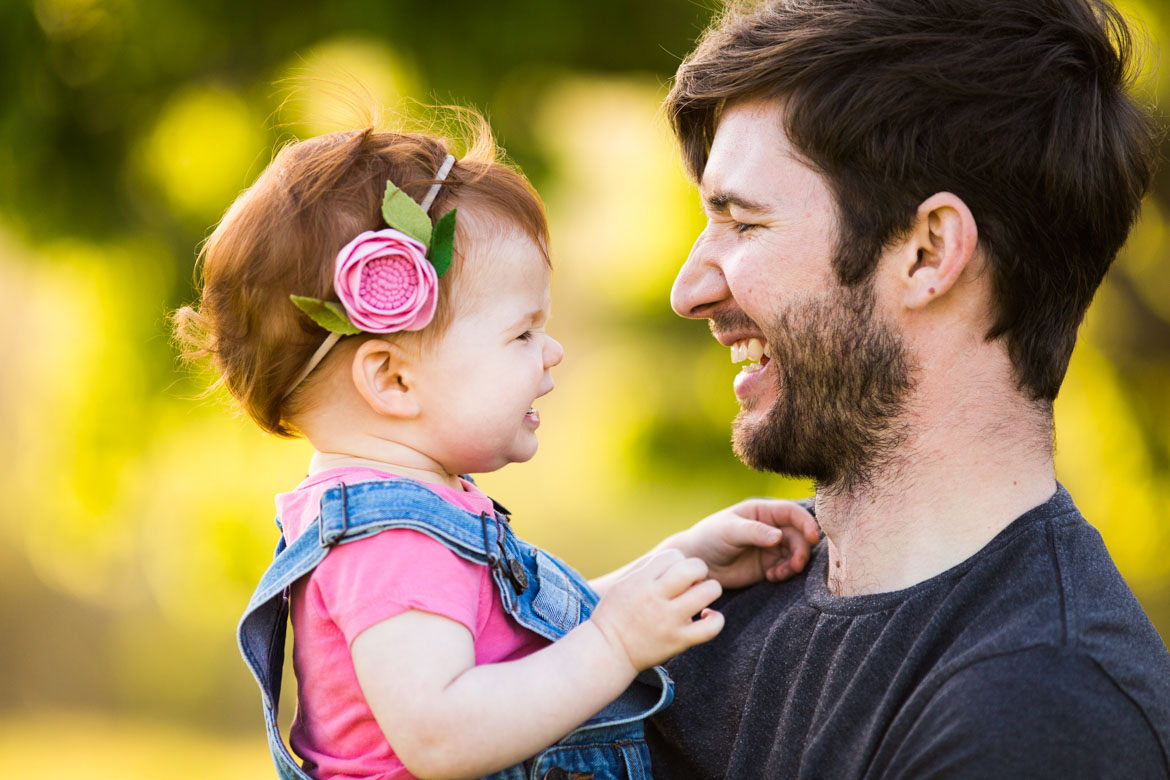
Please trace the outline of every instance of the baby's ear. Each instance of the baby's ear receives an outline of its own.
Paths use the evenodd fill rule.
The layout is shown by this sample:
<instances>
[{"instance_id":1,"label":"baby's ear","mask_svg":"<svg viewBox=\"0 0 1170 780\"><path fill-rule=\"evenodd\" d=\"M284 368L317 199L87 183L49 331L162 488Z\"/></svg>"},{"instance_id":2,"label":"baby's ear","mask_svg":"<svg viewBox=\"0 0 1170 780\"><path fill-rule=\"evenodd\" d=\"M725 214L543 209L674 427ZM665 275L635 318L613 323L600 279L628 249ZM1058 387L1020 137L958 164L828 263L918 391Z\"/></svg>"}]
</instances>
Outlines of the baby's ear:
<instances>
[{"instance_id":1,"label":"baby's ear","mask_svg":"<svg viewBox=\"0 0 1170 780\"><path fill-rule=\"evenodd\" d=\"M419 413L418 393L414 389L413 368L414 364L408 351L400 345L376 337L368 339L357 348L352 361L352 378L358 392L372 410L382 415L402 419L414 419Z\"/></svg>"}]
</instances>

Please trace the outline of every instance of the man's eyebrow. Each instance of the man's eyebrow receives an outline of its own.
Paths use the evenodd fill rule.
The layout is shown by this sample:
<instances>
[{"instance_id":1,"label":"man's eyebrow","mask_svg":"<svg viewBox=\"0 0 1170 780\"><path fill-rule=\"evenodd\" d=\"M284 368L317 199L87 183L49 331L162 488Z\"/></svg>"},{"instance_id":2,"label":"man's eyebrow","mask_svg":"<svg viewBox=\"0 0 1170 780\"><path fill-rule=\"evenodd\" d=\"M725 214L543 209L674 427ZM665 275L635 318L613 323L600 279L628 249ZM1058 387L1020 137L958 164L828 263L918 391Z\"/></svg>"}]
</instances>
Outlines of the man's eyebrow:
<instances>
[{"instance_id":1,"label":"man's eyebrow","mask_svg":"<svg viewBox=\"0 0 1170 780\"><path fill-rule=\"evenodd\" d=\"M761 203L734 192L723 190L718 190L707 196L705 200L711 210L717 212L726 212L732 205L744 211L757 212L764 212L768 209Z\"/></svg>"}]
</instances>

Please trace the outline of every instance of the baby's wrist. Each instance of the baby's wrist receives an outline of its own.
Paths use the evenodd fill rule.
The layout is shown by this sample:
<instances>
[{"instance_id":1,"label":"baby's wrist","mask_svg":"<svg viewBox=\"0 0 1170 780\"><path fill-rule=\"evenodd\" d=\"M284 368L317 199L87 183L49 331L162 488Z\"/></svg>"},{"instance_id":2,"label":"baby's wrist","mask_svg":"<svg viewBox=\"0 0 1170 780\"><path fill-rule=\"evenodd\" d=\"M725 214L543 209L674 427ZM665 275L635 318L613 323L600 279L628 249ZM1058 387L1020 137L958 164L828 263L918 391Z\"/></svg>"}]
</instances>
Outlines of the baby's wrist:
<instances>
[{"instance_id":1,"label":"baby's wrist","mask_svg":"<svg viewBox=\"0 0 1170 780\"><path fill-rule=\"evenodd\" d=\"M630 655L618 631L603 620L599 621L595 615L581 624L577 629L585 633L593 646L601 648L601 652L591 652L589 657L605 666L601 673L624 680L626 685L634 679L640 670Z\"/></svg>"},{"instance_id":2,"label":"baby's wrist","mask_svg":"<svg viewBox=\"0 0 1170 780\"><path fill-rule=\"evenodd\" d=\"M653 554L667 550L676 550L682 553L686 557L699 557L692 549L694 546L692 542L694 532L693 527L670 535L661 542L649 554Z\"/></svg>"}]
</instances>

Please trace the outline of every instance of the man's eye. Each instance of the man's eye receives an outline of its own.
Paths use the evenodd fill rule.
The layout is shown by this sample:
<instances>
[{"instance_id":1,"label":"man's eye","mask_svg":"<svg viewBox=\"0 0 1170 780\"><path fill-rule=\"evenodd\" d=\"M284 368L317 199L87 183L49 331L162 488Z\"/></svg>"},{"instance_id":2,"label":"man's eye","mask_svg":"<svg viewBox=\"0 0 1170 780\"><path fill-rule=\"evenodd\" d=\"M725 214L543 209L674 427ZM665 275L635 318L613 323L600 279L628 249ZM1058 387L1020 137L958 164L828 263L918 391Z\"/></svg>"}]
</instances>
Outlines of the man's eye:
<instances>
[{"instance_id":1,"label":"man's eye","mask_svg":"<svg viewBox=\"0 0 1170 780\"><path fill-rule=\"evenodd\" d=\"M733 224L733 229L738 233L743 234L759 226L757 224L745 223L735 221Z\"/></svg>"}]
</instances>

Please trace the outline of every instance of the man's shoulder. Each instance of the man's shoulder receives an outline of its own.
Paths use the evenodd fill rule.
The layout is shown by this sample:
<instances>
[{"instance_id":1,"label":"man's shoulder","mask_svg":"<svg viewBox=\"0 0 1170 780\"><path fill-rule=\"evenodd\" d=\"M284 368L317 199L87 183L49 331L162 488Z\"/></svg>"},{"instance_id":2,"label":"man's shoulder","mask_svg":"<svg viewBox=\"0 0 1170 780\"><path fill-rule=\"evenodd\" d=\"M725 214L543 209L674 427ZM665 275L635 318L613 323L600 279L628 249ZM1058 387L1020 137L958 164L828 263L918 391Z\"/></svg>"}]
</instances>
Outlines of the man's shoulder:
<instances>
[{"instance_id":1,"label":"man's shoulder","mask_svg":"<svg viewBox=\"0 0 1170 780\"><path fill-rule=\"evenodd\" d=\"M1160 740L1163 749L1170 754L1170 653L1111 559L1099 533L1083 517L1063 487L1049 503L1021 517L972 558L940 576L898 594L881 594L873 600L881 608L855 609L856 601L837 612L834 601L819 603L817 583L808 583L807 576L823 576L823 549L819 549L806 574L780 586L757 587L730 594L724 606L728 627L740 642L759 643L774 632L805 628L811 612L856 623L865 620L905 637L888 643L893 654L915 660L918 683L909 694L927 697L962 682L994 691L996 681L1033 688L1036 694L1065 692L1070 696L1085 695L1090 686L1079 684L1075 670L1085 665L1110 684L1099 689L1113 692L1119 710L1132 705ZM1052 652L1062 663L1036 663Z\"/></svg>"},{"instance_id":2,"label":"man's shoulder","mask_svg":"<svg viewBox=\"0 0 1170 780\"><path fill-rule=\"evenodd\" d=\"M943 774L950 776L1115 776L1164 778L1170 774L1170 758L1163 724L1090 655L1074 647L1040 644L978 659L950 674L940 686L929 692L929 701L913 708L913 723L896 723L893 729L901 738L887 742L875 758L875 765L897 768L896 774L908 776Z\"/></svg>"},{"instance_id":3,"label":"man's shoulder","mask_svg":"<svg viewBox=\"0 0 1170 780\"><path fill-rule=\"evenodd\" d=\"M1000 549L985 550L973 558L971 569L955 586L956 593L966 592L973 605L970 647L977 655L990 657L1043 644L1067 648L1094 660L1106 671L1120 674L1120 667L1134 662L1163 674L1170 686L1170 653L1114 563L1098 531L1082 515L1062 488L1058 493L1060 511L1041 514L995 542Z\"/></svg>"},{"instance_id":4,"label":"man's shoulder","mask_svg":"<svg viewBox=\"0 0 1170 780\"><path fill-rule=\"evenodd\" d=\"M1056 497L1061 510L1035 516L996 541L1000 546L975 556L970 571L956 583L953 596L959 599L954 638L919 693L930 701L915 709L931 729L963 736L983 748L996 743L1005 759L1014 745L1021 751L1034 750L1036 745L1091 739L1093 734L1107 733L1114 744L1123 744L1130 755L1153 757L1159 778L1170 774L1170 654L1108 553L1102 539L1061 489ZM1094 760L1112 760L1112 750L1094 752ZM922 747L922 742L909 738L906 744ZM1018 755L1007 765L1020 766Z\"/></svg>"},{"instance_id":5,"label":"man's shoulder","mask_svg":"<svg viewBox=\"0 0 1170 780\"><path fill-rule=\"evenodd\" d=\"M1114 653L1149 653L1170 660L1163 643L1109 555L1099 533L1087 522L1063 487L1049 501L1020 517L971 558L932 579L895 593L852 599L830 597L815 579L824 578L828 553L823 542L815 548L805 572L784 583L766 583L726 594L717 606L728 615L728 628L755 631L809 611L851 616L878 612L948 624L938 637L953 644L952 653L973 652L980 656L998 655L1041 643L1078 646L1090 655L1104 657Z\"/></svg>"},{"instance_id":6,"label":"man's shoulder","mask_svg":"<svg viewBox=\"0 0 1170 780\"><path fill-rule=\"evenodd\" d=\"M1140 604L1113 561L1100 534L1078 511L1053 520L1048 530L1059 591L1061 595L1068 642L1083 645L1090 650L1118 644L1119 634L1127 635L1126 645L1145 642L1165 648Z\"/></svg>"},{"instance_id":7,"label":"man's shoulder","mask_svg":"<svg viewBox=\"0 0 1170 780\"><path fill-rule=\"evenodd\" d=\"M1131 701L1149 722L1160 742L1166 764L1162 768L1170 775L1170 652L1114 563L1097 531L1078 513L1053 523L1052 535L1065 611L1065 646L1068 651L1091 661L1122 695Z\"/></svg>"},{"instance_id":8,"label":"man's shoulder","mask_svg":"<svg viewBox=\"0 0 1170 780\"><path fill-rule=\"evenodd\" d=\"M1138 651L1158 650L1170 665L1170 654L1114 563L1100 535L1077 508L1062 486L1049 501L1020 517L971 558L940 576L907 593L928 601L931 589L939 592L937 607L949 607L964 641L957 644L982 656L992 656L1041 644L1078 647L1091 656Z\"/></svg>"}]
</instances>

